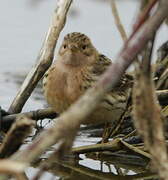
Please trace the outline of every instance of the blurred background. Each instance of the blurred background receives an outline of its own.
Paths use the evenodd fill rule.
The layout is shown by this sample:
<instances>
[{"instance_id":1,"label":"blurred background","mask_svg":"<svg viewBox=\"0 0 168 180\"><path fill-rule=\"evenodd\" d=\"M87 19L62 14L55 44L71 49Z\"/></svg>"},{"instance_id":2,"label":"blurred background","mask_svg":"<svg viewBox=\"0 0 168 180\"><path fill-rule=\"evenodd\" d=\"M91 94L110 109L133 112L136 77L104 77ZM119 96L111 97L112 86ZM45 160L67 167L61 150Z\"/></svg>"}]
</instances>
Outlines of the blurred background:
<instances>
[{"instance_id":1,"label":"blurred background","mask_svg":"<svg viewBox=\"0 0 168 180\"><path fill-rule=\"evenodd\" d=\"M14 1L6 0L2 0L0 8L1 15L0 18L1 25L0 32L0 40L1 44L0 49L0 54L1 58L0 65L0 72L13 71L25 69L28 70L34 63L37 56L42 43L49 26L51 17L53 11L56 6L56 0L20 0ZM115 25L110 6L108 0L74 0L71 10L68 17L66 25L60 37L57 47L58 48L61 41L64 35L70 32L79 31L87 34L92 40L97 49L109 57L113 59L121 47L123 43L117 30ZM116 2L121 18L123 24L128 34L130 33L135 16L138 11L139 4L137 0L117 0ZM167 37L167 30L164 26L162 29L165 33L162 33L157 42L157 44L161 44Z\"/></svg>"}]
</instances>

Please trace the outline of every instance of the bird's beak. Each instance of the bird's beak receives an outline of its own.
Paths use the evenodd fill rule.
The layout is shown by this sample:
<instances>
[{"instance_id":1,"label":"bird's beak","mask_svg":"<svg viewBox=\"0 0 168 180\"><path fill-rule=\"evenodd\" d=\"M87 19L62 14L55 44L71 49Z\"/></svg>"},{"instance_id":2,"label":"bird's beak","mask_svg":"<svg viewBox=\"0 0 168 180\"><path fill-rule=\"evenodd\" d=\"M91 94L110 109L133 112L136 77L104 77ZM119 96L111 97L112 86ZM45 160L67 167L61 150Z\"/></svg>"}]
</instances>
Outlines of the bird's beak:
<instances>
[{"instance_id":1,"label":"bird's beak","mask_svg":"<svg viewBox=\"0 0 168 180\"><path fill-rule=\"evenodd\" d=\"M70 51L74 52L78 49L77 48L76 46L72 44L72 45L69 46Z\"/></svg>"},{"instance_id":2,"label":"bird's beak","mask_svg":"<svg viewBox=\"0 0 168 180\"><path fill-rule=\"evenodd\" d=\"M65 64L73 65L77 65L78 63L78 57L76 53L75 54L75 49L76 48L72 47L71 48L70 47L66 53L65 53L63 57Z\"/></svg>"}]
</instances>

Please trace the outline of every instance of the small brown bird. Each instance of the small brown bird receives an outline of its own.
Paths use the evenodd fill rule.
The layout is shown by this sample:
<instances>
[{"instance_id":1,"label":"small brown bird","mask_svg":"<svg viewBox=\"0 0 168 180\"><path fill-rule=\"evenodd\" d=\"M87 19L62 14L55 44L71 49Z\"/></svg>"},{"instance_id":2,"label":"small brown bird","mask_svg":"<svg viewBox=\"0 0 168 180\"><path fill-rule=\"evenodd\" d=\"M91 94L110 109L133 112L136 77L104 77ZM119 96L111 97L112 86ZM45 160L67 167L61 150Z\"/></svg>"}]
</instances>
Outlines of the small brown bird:
<instances>
[{"instance_id":1,"label":"small brown bird","mask_svg":"<svg viewBox=\"0 0 168 180\"><path fill-rule=\"evenodd\" d=\"M43 83L44 93L46 99L49 105L58 113L62 113L83 94L84 94L86 90L94 85L95 83L108 67L108 66L112 64L111 60L106 57L98 52L91 42L89 38L85 35L77 32L73 32L65 36L62 44L60 48L55 62L44 75ZM85 120L85 124L95 123L99 123L112 122L119 119L121 115L124 111L126 107L126 102L128 91L130 87L130 78L133 79L129 75L125 74L116 88L106 95L103 100L94 112Z\"/></svg>"}]
</instances>

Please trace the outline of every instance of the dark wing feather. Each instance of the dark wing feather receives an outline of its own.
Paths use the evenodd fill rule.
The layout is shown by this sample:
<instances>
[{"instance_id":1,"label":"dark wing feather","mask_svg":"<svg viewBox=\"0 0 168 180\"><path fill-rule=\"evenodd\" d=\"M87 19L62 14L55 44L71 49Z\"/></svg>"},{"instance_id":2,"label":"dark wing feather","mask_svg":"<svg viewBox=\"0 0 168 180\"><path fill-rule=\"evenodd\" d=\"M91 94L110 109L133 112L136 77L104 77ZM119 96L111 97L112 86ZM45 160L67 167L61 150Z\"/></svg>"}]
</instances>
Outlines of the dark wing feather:
<instances>
[{"instance_id":1,"label":"dark wing feather","mask_svg":"<svg viewBox=\"0 0 168 180\"><path fill-rule=\"evenodd\" d=\"M108 58L105 56L101 54L99 55L99 59L93 67L92 72L95 76L99 76L103 74L112 63L112 61ZM126 73L122 76L122 77L120 81L114 90L116 89L118 91L124 91L125 89L126 87L126 89L132 86L133 81L133 77L130 75Z\"/></svg>"},{"instance_id":2,"label":"dark wing feather","mask_svg":"<svg viewBox=\"0 0 168 180\"><path fill-rule=\"evenodd\" d=\"M98 62L97 60L93 67L92 72L94 75L99 76L105 72L105 71L108 67L108 66L112 64L112 61L108 58L105 56L101 54L99 56Z\"/></svg>"}]
</instances>

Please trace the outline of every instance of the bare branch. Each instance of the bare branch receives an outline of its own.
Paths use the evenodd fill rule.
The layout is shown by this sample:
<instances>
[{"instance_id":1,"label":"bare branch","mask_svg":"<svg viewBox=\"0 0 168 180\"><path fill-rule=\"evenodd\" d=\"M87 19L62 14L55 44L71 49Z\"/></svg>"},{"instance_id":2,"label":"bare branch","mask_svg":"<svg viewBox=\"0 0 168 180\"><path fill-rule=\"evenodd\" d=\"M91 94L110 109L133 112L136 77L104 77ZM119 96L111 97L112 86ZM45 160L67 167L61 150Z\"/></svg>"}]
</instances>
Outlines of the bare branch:
<instances>
[{"instance_id":1,"label":"bare branch","mask_svg":"<svg viewBox=\"0 0 168 180\"><path fill-rule=\"evenodd\" d=\"M6 135L4 140L0 147L0 158L4 158L9 156L16 152L22 144L25 138L29 135L32 130L32 128L35 124L35 122L31 120L26 117L22 116L20 116L12 126Z\"/></svg>"},{"instance_id":2,"label":"bare branch","mask_svg":"<svg viewBox=\"0 0 168 180\"><path fill-rule=\"evenodd\" d=\"M151 159L151 155L149 153L145 152L137 147L133 146L134 145L129 144L126 142L122 140L120 142L126 147L134 152L139 154L147 158Z\"/></svg>"},{"instance_id":3,"label":"bare branch","mask_svg":"<svg viewBox=\"0 0 168 180\"><path fill-rule=\"evenodd\" d=\"M158 1L159 0L151 0L146 7L142 13L140 13L138 18L137 19L136 23L135 23L133 28L134 30L131 36L129 37L132 38L132 37L146 20L150 13L151 9L155 6Z\"/></svg>"},{"instance_id":4,"label":"bare branch","mask_svg":"<svg viewBox=\"0 0 168 180\"><path fill-rule=\"evenodd\" d=\"M21 180L26 180L26 179L23 173L25 168L26 168L26 164L20 163L21 162L16 162L11 160L7 160L7 159L5 160L0 160L0 175L1 173L0 178L1 180L8 179L9 179L7 175L5 175L3 174L13 175L16 179Z\"/></svg>"},{"instance_id":5,"label":"bare branch","mask_svg":"<svg viewBox=\"0 0 168 180\"><path fill-rule=\"evenodd\" d=\"M116 3L115 5L115 0L110 0L112 12L114 17L115 23L122 38L122 39L124 43L127 39L127 35L121 22L118 11L117 10Z\"/></svg>"},{"instance_id":6,"label":"bare branch","mask_svg":"<svg viewBox=\"0 0 168 180\"><path fill-rule=\"evenodd\" d=\"M59 114L55 113L56 112L51 109L53 108L47 108L45 109L39 109L35 111L26 112L22 113L15 114L3 116L2 121L2 126L1 128L6 131L7 130L9 129L12 124L15 120L17 118L21 116L25 116L33 120L37 120L36 121L41 119L50 118L52 119L57 117L58 115Z\"/></svg>"},{"instance_id":7,"label":"bare branch","mask_svg":"<svg viewBox=\"0 0 168 180\"><path fill-rule=\"evenodd\" d=\"M64 26L66 18L67 13L72 2L72 0L59 0L57 4L57 8L54 12L49 29L42 47L40 52L37 58L37 64L35 64L27 76L20 89L18 93L14 99L9 109L10 114L11 113L17 113L21 112L22 109L27 100L36 86L38 82L43 76L46 70L48 69L52 62L54 54L55 47L60 33Z\"/></svg>"},{"instance_id":8,"label":"bare branch","mask_svg":"<svg viewBox=\"0 0 168 180\"><path fill-rule=\"evenodd\" d=\"M72 153L77 154L87 153L92 152L107 151L109 150L112 151L120 150L121 148L121 146L120 139L114 139L113 141L106 143L104 143L92 145L77 147L72 149Z\"/></svg>"}]
</instances>

